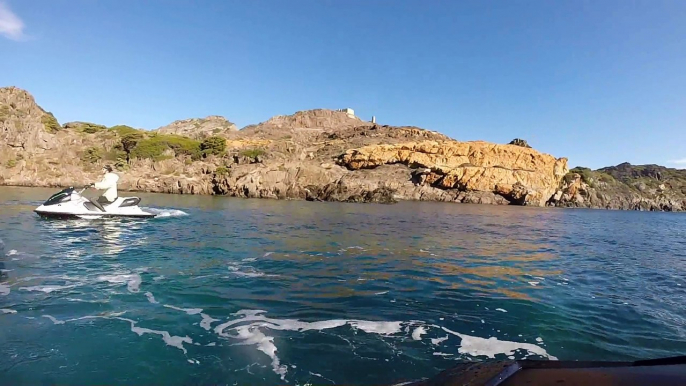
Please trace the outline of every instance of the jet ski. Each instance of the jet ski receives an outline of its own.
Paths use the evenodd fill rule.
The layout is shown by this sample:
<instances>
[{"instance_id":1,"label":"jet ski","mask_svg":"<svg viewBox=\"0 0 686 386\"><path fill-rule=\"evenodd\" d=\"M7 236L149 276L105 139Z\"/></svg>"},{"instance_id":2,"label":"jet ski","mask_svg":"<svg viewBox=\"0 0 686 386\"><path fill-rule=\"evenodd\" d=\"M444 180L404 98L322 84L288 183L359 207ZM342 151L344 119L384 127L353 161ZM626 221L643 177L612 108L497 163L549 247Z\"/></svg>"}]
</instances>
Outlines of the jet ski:
<instances>
[{"instance_id":1,"label":"jet ski","mask_svg":"<svg viewBox=\"0 0 686 386\"><path fill-rule=\"evenodd\" d=\"M142 210L138 205L141 200L139 197L118 197L114 202L104 205L94 200L85 197L81 194L91 186L87 186L82 189L77 191L74 187L70 187L59 192L53 195L41 205L33 211L42 217L51 218L70 218L93 219L118 217L141 218L152 218L157 215Z\"/></svg>"}]
</instances>

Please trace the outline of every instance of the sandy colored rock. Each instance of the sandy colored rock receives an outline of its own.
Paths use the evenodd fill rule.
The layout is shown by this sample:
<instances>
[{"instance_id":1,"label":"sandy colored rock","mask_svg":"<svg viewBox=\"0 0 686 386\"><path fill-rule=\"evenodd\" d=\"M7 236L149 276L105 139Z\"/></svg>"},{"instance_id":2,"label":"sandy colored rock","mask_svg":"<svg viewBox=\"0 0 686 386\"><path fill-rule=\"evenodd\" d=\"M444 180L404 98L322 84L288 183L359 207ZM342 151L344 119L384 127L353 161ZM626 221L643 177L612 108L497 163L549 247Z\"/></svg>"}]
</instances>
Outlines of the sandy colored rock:
<instances>
[{"instance_id":1,"label":"sandy colored rock","mask_svg":"<svg viewBox=\"0 0 686 386\"><path fill-rule=\"evenodd\" d=\"M562 178L567 172L567 158L556 158L529 148L513 145L499 145L480 141L470 142L446 141L424 141L419 142L390 145L374 145L348 151L338 159L338 163L352 170L372 168L387 164L402 164L412 168L425 168L431 170L424 173L419 183L445 189L456 189L462 191L492 192L511 199L515 203L543 206L556 191Z\"/></svg>"}]
</instances>

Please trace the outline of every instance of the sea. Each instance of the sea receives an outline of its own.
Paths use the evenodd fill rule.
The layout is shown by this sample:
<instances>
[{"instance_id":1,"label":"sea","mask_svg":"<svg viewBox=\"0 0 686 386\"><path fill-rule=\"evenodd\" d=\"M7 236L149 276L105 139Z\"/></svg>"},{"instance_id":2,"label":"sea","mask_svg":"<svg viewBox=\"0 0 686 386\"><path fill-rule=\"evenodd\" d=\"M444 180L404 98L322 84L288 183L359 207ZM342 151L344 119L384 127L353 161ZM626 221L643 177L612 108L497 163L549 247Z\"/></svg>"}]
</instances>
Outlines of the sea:
<instances>
[{"instance_id":1,"label":"sea","mask_svg":"<svg viewBox=\"0 0 686 386\"><path fill-rule=\"evenodd\" d=\"M515 359L564 360L635 360L686 355L686 214L411 202L388 205L242 199L224 197L141 194L141 205L159 216L148 220L43 220L32 211L57 190L2 187L0 193L0 385L45 384L82 385L90 384L361 385L391 385L430 377L460 362Z\"/></svg>"}]
</instances>

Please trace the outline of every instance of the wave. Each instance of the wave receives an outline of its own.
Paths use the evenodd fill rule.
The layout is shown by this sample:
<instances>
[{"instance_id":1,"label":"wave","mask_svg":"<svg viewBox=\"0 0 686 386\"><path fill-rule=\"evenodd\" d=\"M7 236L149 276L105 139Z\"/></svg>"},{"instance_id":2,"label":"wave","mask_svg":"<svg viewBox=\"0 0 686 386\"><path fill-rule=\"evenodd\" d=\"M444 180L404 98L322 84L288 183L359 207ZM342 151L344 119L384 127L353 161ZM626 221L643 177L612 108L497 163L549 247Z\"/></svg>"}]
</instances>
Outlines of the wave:
<instances>
[{"instance_id":1,"label":"wave","mask_svg":"<svg viewBox=\"0 0 686 386\"><path fill-rule=\"evenodd\" d=\"M176 217L187 216L189 214L181 210L175 209L162 208L142 207L141 209L145 211L156 215L156 218Z\"/></svg>"}]
</instances>

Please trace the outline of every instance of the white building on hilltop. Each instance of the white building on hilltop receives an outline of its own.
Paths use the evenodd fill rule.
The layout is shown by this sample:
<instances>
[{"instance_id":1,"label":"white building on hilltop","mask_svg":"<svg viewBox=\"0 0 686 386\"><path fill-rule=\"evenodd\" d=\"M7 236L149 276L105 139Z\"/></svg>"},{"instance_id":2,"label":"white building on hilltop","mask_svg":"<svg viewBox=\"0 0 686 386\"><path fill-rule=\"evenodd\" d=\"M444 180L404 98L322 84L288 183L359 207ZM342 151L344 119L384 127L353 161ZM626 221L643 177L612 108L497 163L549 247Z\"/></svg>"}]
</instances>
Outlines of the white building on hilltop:
<instances>
[{"instance_id":1,"label":"white building on hilltop","mask_svg":"<svg viewBox=\"0 0 686 386\"><path fill-rule=\"evenodd\" d=\"M353 118L355 117L354 110L350 108L344 108L346 109L340 109L336 111L347 113L348 117Z\"/></svg>"}]
</instances>

